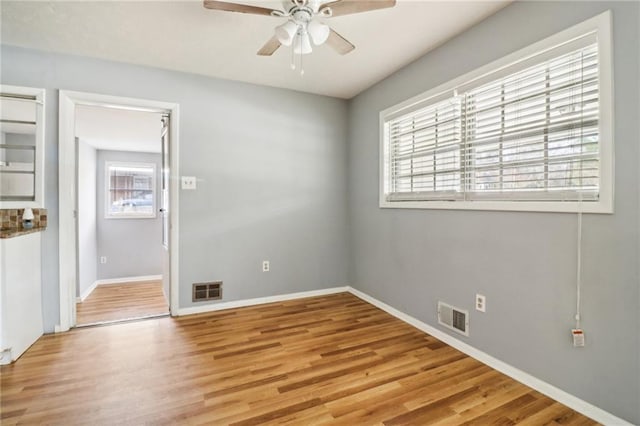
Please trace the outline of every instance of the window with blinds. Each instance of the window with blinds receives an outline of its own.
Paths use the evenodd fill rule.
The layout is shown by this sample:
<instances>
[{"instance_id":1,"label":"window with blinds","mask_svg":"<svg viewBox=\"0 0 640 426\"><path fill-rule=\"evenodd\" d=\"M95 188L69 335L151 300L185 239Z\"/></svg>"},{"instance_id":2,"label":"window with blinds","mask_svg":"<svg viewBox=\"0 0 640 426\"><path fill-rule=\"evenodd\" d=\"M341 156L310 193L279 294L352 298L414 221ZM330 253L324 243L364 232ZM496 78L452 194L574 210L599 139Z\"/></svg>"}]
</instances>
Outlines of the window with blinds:
<instances>
[{"instance_id":1,"label":"window with blinds","mask_svg":"<svg viewBox=\"0 0 640 426\"><path fill-rule=\"evenodd\" d=\"M611 151L611 141L609 137L603 141L601 116L602 87L611 87L602 83L600 74L602 54L597 32L590 32L553 48L547 48L522 60L462 82L457 81L433 97L410 100L407 106L381 113L383 159L381 205L395 207L407 202L411 208L421 206L411 202L435 202L442 209L442 202L460 201L448 205L475 203L489 209L496 202L507 202L524 206L529 202L536 202L534 210L545 210L544 203L573 203L575 208L598 202L609 189L608 182L603 188L603 150ZM612 173L609 164L604 164L606 174ZM564 211L556 205L551 211ZM611 193L604 196L610 203Z\"/></svg>"},{"instance_id":2,"label":"window with blinds","mask_svg":"<svg viewBox=\"0 0 640 426\"><path fill-rule=\"evenodd\" d=\"M462 139L462 100L458 96L425 108L391 122L388 127L389 135L390 166L392 179L389 196L390 200L418 199L438 196L454 198L461 193L462 187L461 147Z\"/></svg>"},{"instance_id":3,"label":"window with blinds","mask_svg":"<svg viewBox=\"0 0 640 426\"><path fill-rule=\"evenodd\" d=\"M493 199L564 200L575 200L581 197L587 200L597 199L599 190L598 119L598 79L597 46L591 45L474 89L465 94L465 143L460 146L468 173L463 173L463 185L470 199L485 197Z\"/></svg>"}]
</instances>

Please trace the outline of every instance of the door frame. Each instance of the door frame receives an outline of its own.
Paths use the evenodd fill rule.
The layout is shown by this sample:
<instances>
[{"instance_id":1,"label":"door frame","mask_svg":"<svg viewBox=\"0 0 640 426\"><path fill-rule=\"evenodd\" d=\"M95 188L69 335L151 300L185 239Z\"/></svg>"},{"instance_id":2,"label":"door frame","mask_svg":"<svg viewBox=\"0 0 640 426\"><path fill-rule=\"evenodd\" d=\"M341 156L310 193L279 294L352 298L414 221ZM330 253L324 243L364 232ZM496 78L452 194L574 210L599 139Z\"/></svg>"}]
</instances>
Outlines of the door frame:
<instances>
[{"instance_id":1,"label":"door frame","mask_svg":"<svg viewBox=\"0 0 640 426\"><path fill-rule=\"evenodd\" d=\"M179 161L179 105L175 103L73 91L59 90L59 157L58 161L59 173L59 285L60 317L59 324L55 326L55 332L65 332L76 325L76 314L75 303L76 299L77 261L76 253L77 235L76 219L77 215L76 204L77 183L75 177L76 163L75 134L76 106L84 105L163 113L170 113L170 156L169 221L170 233L169 237L170 273L170 312L172 316L177 316L179 307Z\"/></svg>"}]
</instances>

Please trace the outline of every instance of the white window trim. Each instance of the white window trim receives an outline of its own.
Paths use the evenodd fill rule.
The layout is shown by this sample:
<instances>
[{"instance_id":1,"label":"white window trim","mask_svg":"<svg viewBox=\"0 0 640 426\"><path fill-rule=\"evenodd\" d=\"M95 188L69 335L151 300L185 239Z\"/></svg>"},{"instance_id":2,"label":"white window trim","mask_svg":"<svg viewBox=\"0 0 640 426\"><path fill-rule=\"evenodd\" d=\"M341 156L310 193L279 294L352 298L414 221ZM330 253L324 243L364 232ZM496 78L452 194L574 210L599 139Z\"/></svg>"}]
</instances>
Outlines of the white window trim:
<instances>
[{"instance_id":1,"label":"white window trim","mask_svg":"<svg viewBox=\"0 0 640 426\"><path fill-rule=\"evenodd\" d=\"M127 162L105 161L105 182L104 186L105 194L105 205L104 214L105 219L155 219L157 216L157 201L158 191L156 185L156 177L157 169L155 163L133 162ZM151 214L119 214L115 215L110 213L110 174L109 169L114 166L119 167L130 167L151 168L153 169L152 182L153 195L152 212Z\"/></svg>"},{"instance_id":2,"label":"white window trim","mask_svg":"<svg viewBox=\"0 0 640 426\"><path fill-rule=\"evenodd\" d=\"M398 104L386 109L380 113L379 144L379 208L407 208L430 209L523 211L542 212L577 212L610 214L614 212L614 155L613 104L613 73L611 25L611 12L607 11L594 17L479 68ZM490 75L498 75L500 71L564 44L591 32L597 32L597 40L599 56L599 77L600 115L599 119L600 161L600 192L598 201L581 202L577 201L413 201L387 201L385 195L385 187L388 181L386 166L386 145L384 127L390 117L397 116L435 102L451 94L456 89L477 81Z\"/></svg>"}]
</instances>

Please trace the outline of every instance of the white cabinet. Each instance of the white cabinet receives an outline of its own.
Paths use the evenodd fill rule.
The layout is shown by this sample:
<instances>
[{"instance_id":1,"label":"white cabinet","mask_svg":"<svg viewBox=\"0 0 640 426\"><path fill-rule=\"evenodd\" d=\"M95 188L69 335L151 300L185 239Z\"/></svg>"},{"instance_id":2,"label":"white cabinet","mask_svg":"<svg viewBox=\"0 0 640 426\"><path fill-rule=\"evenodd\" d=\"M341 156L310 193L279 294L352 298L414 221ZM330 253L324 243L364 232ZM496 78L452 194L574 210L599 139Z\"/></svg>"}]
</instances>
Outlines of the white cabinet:
<instances>
[{"instance_id":1,"label":"white cabinet","mask_svg":"<svg viewBox=\"0 0 640 426\"><path fill-rule=\"evenodd\" d=\"M15 360L39 338L43 333L42 301L41 292L41 231L0 240L0 364L7 364Z\"/></svg>"}]
</instances>

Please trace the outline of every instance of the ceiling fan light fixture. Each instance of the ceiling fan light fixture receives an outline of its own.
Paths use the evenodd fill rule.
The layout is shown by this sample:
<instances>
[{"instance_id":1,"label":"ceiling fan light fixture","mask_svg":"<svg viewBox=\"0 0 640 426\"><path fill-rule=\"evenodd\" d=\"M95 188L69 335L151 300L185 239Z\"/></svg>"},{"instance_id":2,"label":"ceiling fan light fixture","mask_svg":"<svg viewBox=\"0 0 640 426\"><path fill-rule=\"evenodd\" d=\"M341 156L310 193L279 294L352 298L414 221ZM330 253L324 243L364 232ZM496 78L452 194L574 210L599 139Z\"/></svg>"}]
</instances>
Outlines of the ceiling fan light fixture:
<instances>
[{"instance_id":1,"label":"ceiling fan light fixture","mask_svg":"<svg viewBox=\"0 0 640 426\"><path fill-rule=\"evenodd\" d=\"M295 54L299 55L302 75L302 55L312 53L311 39L316 46L326 43L339 54L344 55L354 50L355 46L342 36L318 20L395 7L397 0L281 0L281 8L276 9L233 2L228 0L203 0L204 8L218 11L233 12L282 18L286 18L287 22L275 28L275 34L256 52L260 56L270 56L282 46L292 47L292 66L295 70L294 62Z\"/></svg>"},{"instance_id":2,"label":"ceiling fan light fixture","mask_svg":"<svg viewBox=\"0 0 640 426\"><path fill-rule=\"evenodd\" d=\"M290 46L295 38L298 31L298 24L291 20L290 20L285 23L277 27L276 26L275 34L281 44L285 46Z\"/></svg>"},{"instance_id":3,"label":"ceiling fan light fixture","mask_svg":"<svg viewBox=\"0 0 640 426\"><path fill-rule=\"evenodd\" d=\"M312 53L312 48L309 35L307 32L302 32L296 37L293 49L293 53L301 55L308 54Z\"/></svg>"},{"instance_id":4,"label":"ceiling fan light fixture","mask_svg":"<svg viewBox=\"0 0 640 426\"><path fill-rule=\"evenodd\" d=\"M313 41L315 45L319 46L326 42L328 38L330 33L330 29L328 25L323 24L313 19L307 26L308 33L310 34Z\"/></svg>"}]
</instances>

